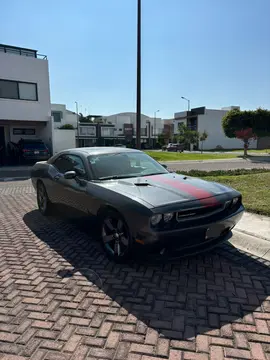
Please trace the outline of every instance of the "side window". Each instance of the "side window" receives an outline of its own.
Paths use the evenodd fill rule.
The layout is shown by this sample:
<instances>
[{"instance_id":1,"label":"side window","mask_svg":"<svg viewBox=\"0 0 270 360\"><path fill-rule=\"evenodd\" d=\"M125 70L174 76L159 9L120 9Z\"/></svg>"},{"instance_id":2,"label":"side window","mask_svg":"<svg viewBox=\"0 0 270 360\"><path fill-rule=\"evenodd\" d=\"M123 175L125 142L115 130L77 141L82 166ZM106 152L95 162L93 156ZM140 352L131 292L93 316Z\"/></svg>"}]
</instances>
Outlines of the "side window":
<instances>
[{"instance_id":1,"label":"side window","mask_svg":"<svg viewBox=\"0 0 270 360\"><path fill-rule=\"evenodd\" d=\"M66 169L64 155L58 157L57 158L52 164L60 173L63 173L67 171Z\"/></svg>"},{"instance_id":2,"label":"side window","mask_svg":"<svg viewBox=\"0 0 270 360\"><path fill-rule=\"evenodd\" d=\"M75 155L66 155L67 160L71 165L72 166L72 170L76 172L78 176L78 177L85 178L86 180L87 176L86 170L84 164L82 160L79 156Z\"/></svg>"},{"instance_id":3,"label":"side window","mask_svg":"<svg viewBox=\"0 0 270 360\"><path fill-rule=\"evenodd\" d=\"M62 174L68 171L75 171L80 178L87 178L87 174L82 160L79 156L75 155L62 155L56 159L53 164L57 169Z\"/></svg>"}]
</instances>

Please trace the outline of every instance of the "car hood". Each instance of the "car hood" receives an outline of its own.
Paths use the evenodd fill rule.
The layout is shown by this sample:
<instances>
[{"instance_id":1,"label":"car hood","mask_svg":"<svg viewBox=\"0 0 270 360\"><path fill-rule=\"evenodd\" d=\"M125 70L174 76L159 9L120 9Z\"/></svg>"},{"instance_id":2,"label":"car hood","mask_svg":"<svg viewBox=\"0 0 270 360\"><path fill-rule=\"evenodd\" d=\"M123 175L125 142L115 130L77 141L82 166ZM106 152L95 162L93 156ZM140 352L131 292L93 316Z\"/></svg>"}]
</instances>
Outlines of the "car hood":
<instances>
[{"instance_id":1,"label":"car hood","mask_svg":"<svg viewBox=\"0 0 270 360\"><path fill-rule=\"evenodd\" d=\"M200 179L172 173L165 174L116 180L111 180L100 183L101 186L116 192L148 204L152 207L159 207L165 205L190 201L195 201L204 204L206 199L213 199L207 201L214 202L216 197L222 194L228 193L233 191L233 189L214 182L205 181Z\"/></svg>"}]
</instances>

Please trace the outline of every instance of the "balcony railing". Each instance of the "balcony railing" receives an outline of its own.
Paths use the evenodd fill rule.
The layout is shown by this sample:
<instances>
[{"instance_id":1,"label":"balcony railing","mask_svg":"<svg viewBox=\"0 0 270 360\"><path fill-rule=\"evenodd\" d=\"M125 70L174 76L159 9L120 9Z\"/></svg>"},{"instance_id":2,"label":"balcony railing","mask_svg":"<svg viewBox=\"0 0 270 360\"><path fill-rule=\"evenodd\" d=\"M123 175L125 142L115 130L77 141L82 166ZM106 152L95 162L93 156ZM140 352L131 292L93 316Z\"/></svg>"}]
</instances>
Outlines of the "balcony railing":
<instances>
[{"instance_id":1,"label":"balcony railing","mask_svg":"<svg viewBox=\"0 0 270 360\"><path fill-rule=\"evenodd\" d=\"M2 52L10 54L12 54L29 57L41 59L46 60L47 58L47 56L46 55L38 54L36 50L29 49L17 47L6 45L0 44L0 53Z\"/></svg>"}]
</instances>

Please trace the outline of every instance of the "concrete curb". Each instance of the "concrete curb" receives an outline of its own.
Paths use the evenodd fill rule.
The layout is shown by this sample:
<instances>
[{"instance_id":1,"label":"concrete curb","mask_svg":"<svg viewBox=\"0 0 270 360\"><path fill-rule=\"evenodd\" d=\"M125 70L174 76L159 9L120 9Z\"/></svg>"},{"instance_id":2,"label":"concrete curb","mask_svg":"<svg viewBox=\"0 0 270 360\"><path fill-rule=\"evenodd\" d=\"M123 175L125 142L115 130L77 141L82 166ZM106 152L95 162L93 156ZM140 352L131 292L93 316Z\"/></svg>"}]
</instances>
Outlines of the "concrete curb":
<instances>
[{"instance_id":1,"label":"concrete curb","mask_svg":"<svg viewBox=\"0 0 270 360\"><path fill-rule=\"evenodd\" d=\"M241 250L243 250L251 254L264 259L270 261L270 241L256 237L255 235L249 235L241 231L234 230L232 240L231 238L229 242L235 247Z\"/></svg>"}]
</instances>

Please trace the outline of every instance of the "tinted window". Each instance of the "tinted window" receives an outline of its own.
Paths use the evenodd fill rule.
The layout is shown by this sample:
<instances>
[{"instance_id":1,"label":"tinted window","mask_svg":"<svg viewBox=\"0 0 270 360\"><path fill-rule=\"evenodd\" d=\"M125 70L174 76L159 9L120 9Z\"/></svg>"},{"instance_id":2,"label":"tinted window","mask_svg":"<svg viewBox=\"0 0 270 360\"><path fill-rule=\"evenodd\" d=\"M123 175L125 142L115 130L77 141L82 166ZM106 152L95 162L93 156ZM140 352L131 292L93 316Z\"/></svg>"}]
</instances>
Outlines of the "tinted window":
<instances>
[{"instance_id":1,"label":"tinted window","mask_svg":"<svg viewBox=\"0 0 270 360\"><path fill-rule=\"evenodd\" d=\"M132 177L145 176L154 174L167 173L167 171L164 167L149 156L142 152L119 152L121 153L103 154L95 156L89 156L88 159L92 168L94 174L97 179L105 177L116 176L123 177Z\"/></svg>"},{"instance_id":2,"label":"tinted window","mask_svg":"<svg viewBox=\"0 0 270 360\"><path fill-rule=\"evenodd\" d=\"M60 173L64 173L68 171L74 171L77 173L78 177L85 178L87 177L86 171L82 160L79 156L73 155L62 155L55 160L53 164L58 170Z\"/></svg>"},{"instance_id":3,"label":"tinted window","mask_svg":"<svg viewBox=\"0 0 270 360\"><path fill-rule=\"evenodd\" d=\"M79 177L86 178L86 172L85 167L82 160L79 156L73 155L67 155L68 160L72 162L73 166L73 170L76 171L76 172Z\"/></svg>"},{"instance_id":4,"label":"tinted window","mask_svg":"<svg viewBox=\"0 0 270 360\"><path fill-rule=\"evenodd\" d=\"M33 101L37 101L37 84L33 83L28 83L13 81L0 79L0 98L11 99L29 100Z\"/></svg>"},{"instance_id":5,"label":"tinted window","mask_svg":"<svg viewBox=\"0 0 270 360\"><path fill-rule=\"evenodd\" d=\"M19 97L18 86L17 82L2 80L0 80L0 98L13 99L18 99Z\"/></svg>"}]
</instances>

